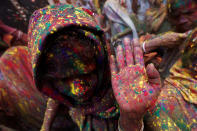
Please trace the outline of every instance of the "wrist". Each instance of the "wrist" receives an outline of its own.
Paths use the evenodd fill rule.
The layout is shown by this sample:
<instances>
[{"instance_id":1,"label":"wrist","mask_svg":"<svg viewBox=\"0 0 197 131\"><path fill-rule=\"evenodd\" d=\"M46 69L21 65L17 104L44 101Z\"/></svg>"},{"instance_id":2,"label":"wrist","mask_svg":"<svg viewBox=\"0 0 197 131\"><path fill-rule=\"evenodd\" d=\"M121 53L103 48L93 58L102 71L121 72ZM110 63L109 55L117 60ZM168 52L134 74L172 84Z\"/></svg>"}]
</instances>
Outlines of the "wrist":
<instances>
[{"instance_id":1,"label":"wrist","mask_svg":"<svg viewBox=\"0 0 197 131\"><path fill-rule=\"evenodd\" d=\"M155 39L150 40L146 41L146 42L145 46L146 52L150 52L150 51L154 50L160 46L160 43L157 43L159 42Z\"/></svg>"},{"instance_id":2,"label":"wrist","mask_svg":"<svg viewBox=\"0 0 197 131\"><path fill-rule=\"evenodd\" d=\"M135 131L141 131L144 125L143 124L143 117L138 117L132 116L132 117L128 115L121 113L120 116L119 121L118 125L119 124L120 131L130 131L132 129Z\"/></svg>"}]
</instances>

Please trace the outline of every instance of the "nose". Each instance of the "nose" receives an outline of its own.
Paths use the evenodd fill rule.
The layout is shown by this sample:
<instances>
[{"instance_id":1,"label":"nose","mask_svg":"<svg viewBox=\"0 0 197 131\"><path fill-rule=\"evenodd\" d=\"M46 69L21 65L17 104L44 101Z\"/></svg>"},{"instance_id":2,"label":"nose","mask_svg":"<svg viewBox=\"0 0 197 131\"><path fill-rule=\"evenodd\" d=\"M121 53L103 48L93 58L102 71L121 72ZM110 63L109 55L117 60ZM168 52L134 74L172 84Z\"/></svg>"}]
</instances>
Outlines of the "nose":
<instances>
[{"instance_id":1,"label":"nose","mask_svg":"<svg viewBox=\"0 0 197 131\"><path fill-rule=\"evenodd\" d=\"M180 16L179 21L180 24L185 24L189 22L189 20L184 16Z\"/></svg>"}]
</instances>

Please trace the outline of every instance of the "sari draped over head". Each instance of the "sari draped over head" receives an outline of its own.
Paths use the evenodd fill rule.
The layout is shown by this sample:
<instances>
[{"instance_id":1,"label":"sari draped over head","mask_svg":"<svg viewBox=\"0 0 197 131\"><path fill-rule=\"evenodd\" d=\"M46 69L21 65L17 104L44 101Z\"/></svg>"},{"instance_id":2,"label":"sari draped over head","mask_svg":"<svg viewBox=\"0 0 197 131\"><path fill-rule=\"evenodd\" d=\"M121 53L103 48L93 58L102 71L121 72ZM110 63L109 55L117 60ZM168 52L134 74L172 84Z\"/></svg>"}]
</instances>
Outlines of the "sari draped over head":
<instances>
[{"instance_id":1,"label":"sari draped over head","mask_svg":"<svg viewBox=\"0 0 197 131\"><path fill-rule=\"evenodd\" d=\"M33 81L31 70L31 66L29 57L28 52L28 48L24 46L15 46L17 47L12 47L6 50L0 58L0 107L1 113L5 113L5 115L2 119L2 115L0 115L0 123L4 124L3 120L4 122L5 120L5 125L10 126L15 129L20 130L26 130L31 129L31 131L38 130L39 130L40 124L44 115L44 111L46 106L46 97L43 96L35 87L35 85ZM18 125L16 126L11 126L13 125ZM8 119L13 118L10 120Z\"/></svg>"},{"instance_id":2,"label":"sari draped over head","mask_svg":"<svg viewBox=\"0 0 197 131\"><path fill-rule=\"evenodd\" d=\"M68 106L74 106L77 108L71 108L74 110L79 110L84 114L91 114L103 118L110 118L118 116L119 112L116 102L115 102L111 87L110 76L108 75L109 71L107 48L105 41L103 32L96 22L95 23L94 15L91 11L81 7L74 7L71 5L67 5L59 4L46 7L36 11L32 16L30 20L28 36L29 38L29 43L28 43L30 51L33 76L36 86L41 92L50 97ZM55 43L50 41L56 41L57 38L66 38L65 35L75 35L79 37L83 37L91 40L95 47L97 51L95 53L95 60L97 65L97 69L98 85L97 83L98 89L95 95L96 99L95 103L91 103L91 106L87 107L87 109L81 108L68 100L65 90L57 90L57 88L53 86L42 86L42 82L45 68L48 67L41 62L46 58L43 57L44 53ZM54 48L53 52L64 51L59 48ZM57 58L60 63L66 61L66 59ZM62 71L59 72L64 72L64 68L60 68ZM78 47L74 48L77 53ZM71 31L70 33L64 34L64 33ZM63 53L68 54L68 51Z\"/></svg>"}]
</instances>

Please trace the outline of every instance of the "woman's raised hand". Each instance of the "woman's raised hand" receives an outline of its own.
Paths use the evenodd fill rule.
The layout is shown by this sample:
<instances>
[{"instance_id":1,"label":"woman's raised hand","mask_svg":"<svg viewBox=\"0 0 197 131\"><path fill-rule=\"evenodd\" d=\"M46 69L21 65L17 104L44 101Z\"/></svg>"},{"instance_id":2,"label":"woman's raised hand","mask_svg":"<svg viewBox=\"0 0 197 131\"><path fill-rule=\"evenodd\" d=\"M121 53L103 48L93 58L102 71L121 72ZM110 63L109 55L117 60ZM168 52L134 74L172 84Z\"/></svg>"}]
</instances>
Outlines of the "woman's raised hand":
<instances>
[{"instance_id":1,"label":"woman's raised hand","mask_svg":"<svg viewBox=\"0 0 197 131\"><path fill-rule=\"evenodd\" d=\"M119 105L120 109L120 123L124 130L131 129L131 122L137 124L132 126L134 127L132 128L140 128L136 125L140 124L138 122L143 119L143 117L147 110L148 109L154 104L160 91L161 87L160 76L153 64L150 64L145 68L142 49L141 48L137 39L132 42L129 38L125 38L123 44L124 42L125 51L123 51L123 48L119 45L117 49L117 54L116 58L112 55L110 59L110 64L112 79L112 86L115 97ZM117 66L116 64L115 60L116 62L117 60Z\"/></svg>"}]
</instances>

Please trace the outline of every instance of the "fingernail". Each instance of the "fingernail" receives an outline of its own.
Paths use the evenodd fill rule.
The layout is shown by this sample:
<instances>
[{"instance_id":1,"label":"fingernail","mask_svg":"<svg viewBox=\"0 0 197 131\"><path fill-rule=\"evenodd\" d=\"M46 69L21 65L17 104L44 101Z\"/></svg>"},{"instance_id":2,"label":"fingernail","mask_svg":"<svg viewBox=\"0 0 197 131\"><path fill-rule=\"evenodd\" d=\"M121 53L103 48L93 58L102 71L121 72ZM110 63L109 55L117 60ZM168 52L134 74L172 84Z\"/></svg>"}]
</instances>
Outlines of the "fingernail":
<instances>
[{"instance_id":1,"label":"fingernail","mask_svg":"<svg viewBox=\"0 0 197 131\"><path fill-rule=\"evenodd\" d=\"M137 43L138 41L138 39L134 38L134 42Z\"/></svg>"},{"instance_id":2,"label":"fingernail","mask_svg":"<svg viewBox=\"0 0 197 131\"><path fill-rule=\"evenodd\" d=\"M112 54L110 57L113 61L114 57Z\"/></svg>"},{"instance_id":3,"label":"fingernail","mask_svg":"<svg viewBox=\"0 0 197 131\"><path fill-rule=\"evenodd\" d=\"M118 45L117 49L120 50L122 49L121 45Z\"/></svg>"},{"instance_id":4,"label":"fingernail","mask_svg":"<svg viewBox=\"0 0 197 131\"><path fill-rule=\"evenodd\" d=\"M185 34L180 34L180 37L183 38L187 37L187 34L183 33Z\"/></svg>"},{"instance_id":5,"label":"fingernail","mask_svg":"<svg viewBox=\"0 0 197 131\"><path fill-rule=\"evenodd\" d=\"M130 38L129 37L125 37L124 40L124 42L130 42Z\"/></svg>"},{"instance_id":6,"label":"fingernail","mask_svg":"<svg viewBox=\"0 0 197 131\"><path fill-rule=\"evenodd\" d=\"M154 64L152 63L148 64L152 67L154 67Z\"/></svg>"},{"instance_id":7,"label":"fingernail","mask_svg":"<svg viewBox=\"0 0 197 131\"><path fill-rule=\"evenodd\" d=\"M139 39L135 39L133 40L134 42L134 46L139 45L138 40Z\"/></svg>"}]
</instances>

